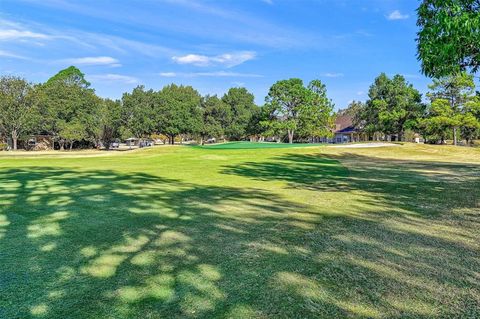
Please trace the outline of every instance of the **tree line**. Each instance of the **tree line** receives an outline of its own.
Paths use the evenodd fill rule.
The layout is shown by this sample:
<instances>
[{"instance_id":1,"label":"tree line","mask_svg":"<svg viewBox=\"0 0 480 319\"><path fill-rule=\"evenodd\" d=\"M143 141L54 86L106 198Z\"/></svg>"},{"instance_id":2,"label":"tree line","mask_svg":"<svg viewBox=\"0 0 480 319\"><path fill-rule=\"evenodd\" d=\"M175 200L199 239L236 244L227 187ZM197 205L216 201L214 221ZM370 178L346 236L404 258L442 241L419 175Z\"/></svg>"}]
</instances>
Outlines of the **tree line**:
<instances>
[{"instance_id":1,"label":"tree line","mask_svg":"<svg viewBox=\"0 0 480 319\"><path fill-rule=\"evenodd\" d=\"M450 138L456 146L459 139L465 140L466 144L471 144L473 140L480 137L480 95L475 90L475 85L473 75L462 72L453 75L434 78L426 95L426 101L423 101L420 92L407 82L403 76L397 75L390 77L383 73L379 75L369 89L368 99L365 103L353 101L344 112L353 115L355 125L371 139L377 134L394 136L399 140L404 140L405 131L419 133L429 143L443 143Z\"/></svg>"},{"instance_id":2,"label":"tree line","mask_svg":"<svg viewBox=\"0 0 480 319\"><path fill-rule=\"evenodd\" d=\"M103 99L97 96L82 72L73 66L58 73L44 83L33 85L22 78L7 76L0 77L0 127L2 135L11 139L13 149L17 149L18 138L36 134L52 135L59 149L73 148L75 144L109 149L113 142L119 139L155 137L162 137L172 145L179 136L195 139L201 144L209 138L223 138L229 140L243 140L253 136L271 137L279 141L312 141L316 139L333 135L335 115L333 102L328 98L326 87L320 80L313 80L305 86L301 79L294 78L279 81L272 85L261 108L255 104L253 95L244 88L231 88L221 97L214 95L201 96L193 87L173 84L168 85L157 91L140 86L123 95L119 100ZM462 72L455 75L435 78L429 88L425 103L420 92L401 75L390 77L383 73L378 76L369 89L366 103L354 101L341 114L350 114L358 131L365 134L367 140L373 140L375 136L394 136L399 140L405 140L405 132L415 132L421 134L428 143L443 143L450 138L456 144L460 137L468 144L480 136L480 96L475 90L473 75Z\"/></svg>"},{"instance_id":3,"label":"tree line","mask_svg":"<svg viewBox=\"0 0 480 319\"><path fill-rule=\"evenodd\" d=\"M104 99L97 96L82 72L77 67L72 66L59 72L44 83L34 85L22 78L11 76L0 77L0 133L5 137L11 139L13 149L17 149L18 139L35 134L52 136L59 149L71 148L80 144L108 149L115 140L128 138L163 137L173 144L178 136L193 138L203 144L205 140L212 137L233 140L241 140L264 134L276 135L280 139L287 137L292 144L294 138L306 138L329 133L329 127L333 117L333 103L326 97L326 86L316 79L305 87L301 79L293 79L280 81L273 85L267 97L265 107L260 107L255 104L253 95L244 88L231 88L221 97L214 95L201 96L193 87L173 84L168 85L157 91L140 86L123 95L119 100Z\"/></svg>"}]
</instances>

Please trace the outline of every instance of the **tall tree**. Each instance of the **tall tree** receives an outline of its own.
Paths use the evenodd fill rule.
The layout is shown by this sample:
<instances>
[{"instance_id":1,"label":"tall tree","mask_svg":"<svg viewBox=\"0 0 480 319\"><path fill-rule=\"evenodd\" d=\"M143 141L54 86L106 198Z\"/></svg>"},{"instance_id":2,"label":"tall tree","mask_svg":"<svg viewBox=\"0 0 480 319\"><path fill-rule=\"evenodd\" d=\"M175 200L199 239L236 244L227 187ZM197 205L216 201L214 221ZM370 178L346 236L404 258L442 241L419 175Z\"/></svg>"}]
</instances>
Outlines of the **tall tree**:
<instances>
[{"instance_id":1,"label":"tall tree","mask_svg":"<svg viewBox=\"0 0 480 319\"><path fill-rule=\"evenodd\" d=\"M229 139L234 140L242 140L247 134L247 126L255 111L256 107L254 100L254 96L244 88L230 88L228 92L222 97L222 101L230 107L231 111L231 117L225 132Z\"/></svg>"},{"instance_id":2,"label":"tall tree","mask_svg":"<svg viewBox=\"0 0 480 319\"><path fill-rule=\"evenodd\" d=\"M294 138L296 133L299 132L304 135L315 135L325 131L329 121L333 107L333 103L327 98L325 86L318 80L311 81L308 87L304 87L302 79L293 78L276 82L270 89L266 100L266 104L265 108L270 111L270 116L269 120L264 122L268 131L276 133L287 132L289 143L293 143Z\"/></svg>"},{"instance_id":3,"label":"tall tree","mask_svg":"<svg viewBox=\"0 0 480 319\"><path fill-rule=\"evenodd\" d=\"M268 110L264 107L260 107L256 106L252 111L252 115L247 125L246 130L246 134L255 139L258 139L264 132L264 128L263 123L264 123L268 120L269 116Z\"/></svg>"},{"instance_id":4,"label":"tall tree","mask_svg":"<svg viewBox=\"0 0 480 319\"><path fill-rule=\"evenodd\" d=\"M156 108L157 120L157 125L159 132L169 136L170 144L174 144L175 137L180 134L197 133L199 130L201 122L201 116L200 112L201 96L192 86L178 86L172 83L171 85L165 86L158 94L159 101L158 108Z\"/></svg>"},{"instance_id":5,"label":"tall tree","mask_svg":"<svg viewBox=\"0 0 480 319\"><path fill-rule=\"evenodd\" d=\"M87 128L85 123L82 123L80 119L75 118L73 121L67 122L61 122L60 126L59 134L63 139L68 146L69 144L69 149L72 150L75 141L80 141L88 138Z\"/></svg>"},{"instance_id":6,"label":"tall tree","mask_svg":"<svg viewBox=\"0 0 480 319\"><path fill-rule=\"evenodd\" d=\"M435 99L428 108L428 115L420 121L421 134L428 140L433 142L440 141L441 144L444 144L446 139L450 136L453 128L460 125L460 118L452 108L448 100L442 99Z\"/></svg>"},{"instance_id":7,"label":"tall tree","mask_svg":"<svg viewBox=\"0 0 480 319\"><path fill-rule=\"evenodd\" d=\"M299 114L307 99L306 95L306 91L302 80L297 78L293 78L276 82L270 89L266 99L266 107L271 111L271 120L270 129L287 131L289 143L293 143L294 135L299 125L300 119Z\"/></svg>"},{"instance_id":8,"label":"tall tree","mask_svg":"<svg viewBox=\"0 0 480 319\"><path fill-rule=\"evenodd\" d=\"M152 90L145 90L144 86L138 86L130 93L124 93L122 97L122 104L121 111L122 125L120 130L122 138L128 138L135 137L140 138L151 134L158 130L157 111L159 104L157 93Z\"/></svg>"},{"instance_id":9,"label":"tall tree","mask_svg":"<svg viewBox=\"0 0 480 319\"><path fill-rule=\"evenodd\" d=\"M36 99L34 95L34 90L31 84L24 79L18 77L4 76L0 78L0 130L7 136L11 137L13 144L13 149L17 151L17 142L19 137L34 125L33 121L36 113Z\"/></svg>"},{"instance_id":10,"label":"tall tree","mask_svg":"<svg viewBox=\"0 0 480 319\"><path fill-rule=\"evenodd\" d=\"M41 104L41 108L43 123L43 129L53 135L63 149L66 142L70 140L70 146L75 141L86 139L95 140L98 124L98 109L100 104L100 100L95 94L94 90L89 87L90 83L84 79L84 75L80 70L72 66L59 72L42 85L40 87L42 99ZM74 128L67 128L71 122Z\"/></svg>"},{"instance_id":11,"label":"tall tree","mask_svg":"<svg viewBox=\"0 0 480 319\"><path fill-rule=\"evenodd\" d=\"M306 104L301 108L299 133L304 136L314 138L327 136L331 135L334 119L333 112L334 104L331 99L328 99L326 87L320 80L312 80L308 85L306 94L307 98Z\"/></svg>"},{"instance_id":12,"label":"tall tree","mask_svg":"<svg viewBox=\"0 0 480 319\"><path fill-rule=\"evenodd\" d=\"M121 137L120 130L122 123L122 106L121 102L117 100L115 101L108 99L104 99L100 105L99 116L99 121L100 125L98 129L98 138L108 151L112 143L116 139Z\"/></svg>"},{"instance_id":13,"label":"tall tree","mask_svg":"<svg viewBox=\"0 0 480 319\"><path fill-rule=\"evenodd\" d=\"M426 94L431 100L432 102L439 99L446 100L449 104L454 115L462 113L465 105L473 96L475 92L475 86L473 76L464 72L458 74L434 79L432 84L429 86L430 92ZM458 125L452 126L454 145L457 145L457 135Z\"/></svg>"},{"instance_id":14,"label":"tall tree","mask_svg":"<svg viewBox=\"0 0 480 319\"><path fill-rule=\"evenodd\" d=\"M388 135L397 134L399 140L402 140L405 129L415 127L419 120L423 115L425 110L425 106L422 102L421 94L399 74L390 79L386 74L382 73L375 80L369 90L369 99L360 116L365 125L364 130L370 135L376 132L381 132Z\"/></svg>"},{"instance_id":15,"label":"tall tree","mask_svg":"<svg viewBox=\"0 0 480 319\"><path fill-rule=\"evenodd\" d=\"M219 137L223 135L228 125L231 111L227 104L220 99L216 95L212 96L207 96L202 99L201 108L201 112L202 120L199 132L201 139L201 143L203 146L205 139L211 137Z\"/></svg>"},{"instance_id":16,"label":"tall tree","mask_svg":"<svg viewBox=\"0 0 480 319\"><path fill-rule=\"evenodd\" d=\"M418 17L417 24L420 28L417 39L418 57L422 64L422 69L425 74L431 77L442 77L468 70L476 72L480 66L480 1L476 0L423 0L418 9Z\"/></svg>"},{"instance_id":17,"label":"tall tree","mask_svg":"<svg viewBox=\"0 0 480 319\"><path fill-rule=\"evenodd\" d=\"M472 113L470 112L469 112L462 115L461 118L460 129L461 127L461 135L465 140L467 145L473 144L473 140L479 137L480 133L480 122L479 118Z\"/></svg>"},{"instance_id":18,"label":"tall tree","mask_svg":"<svg viewBox=\"0 0 480 319\"><path fill-rule=\"evenodd\" d=\"M467 145L473 144L473 140L480 137L480 96L476 95L469 98L469 99L465 104L462 111L460 123L460 133L462 138L466 140Z\"/></svg>"}]
</instances>

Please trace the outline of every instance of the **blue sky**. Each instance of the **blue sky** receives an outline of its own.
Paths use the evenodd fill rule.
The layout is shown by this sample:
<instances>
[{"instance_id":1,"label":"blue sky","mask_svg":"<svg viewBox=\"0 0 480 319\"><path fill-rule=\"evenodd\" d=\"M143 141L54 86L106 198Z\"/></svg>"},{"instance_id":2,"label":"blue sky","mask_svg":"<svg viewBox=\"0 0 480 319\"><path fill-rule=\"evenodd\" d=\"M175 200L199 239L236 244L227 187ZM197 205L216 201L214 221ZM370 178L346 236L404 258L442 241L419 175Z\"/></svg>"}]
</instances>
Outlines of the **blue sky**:
<instances>
[{"instance_id":1,"label":"blue sky","mask_svg":"<svg viewBox=\"0 0 480 319\"><path fill-rule=\"evenodd\" d=\"M73 64L80 68L100 96L118 98L125 92L140 84L156 90L171 82L195 86L202 94L222 94L231 86L244 86L255 94L257 103L262 104L270 86L278 80L297 76L307 82L313 79L321 79L327 85L328 93L338 108L343 108L352 100L365 100L369 85L379 73L402 74L422 92L426 91L429 80L420 74L420 63L416 59L415 39L417 30L415 10L419 2L415 0L320 0L314 1L290 0L247 0L241 1L173 0L115 1L85 0L81 1L57 0L0 0L0 74L20 75L34 82L44 81L61 69Z\"/></svg>"}]
</instances>

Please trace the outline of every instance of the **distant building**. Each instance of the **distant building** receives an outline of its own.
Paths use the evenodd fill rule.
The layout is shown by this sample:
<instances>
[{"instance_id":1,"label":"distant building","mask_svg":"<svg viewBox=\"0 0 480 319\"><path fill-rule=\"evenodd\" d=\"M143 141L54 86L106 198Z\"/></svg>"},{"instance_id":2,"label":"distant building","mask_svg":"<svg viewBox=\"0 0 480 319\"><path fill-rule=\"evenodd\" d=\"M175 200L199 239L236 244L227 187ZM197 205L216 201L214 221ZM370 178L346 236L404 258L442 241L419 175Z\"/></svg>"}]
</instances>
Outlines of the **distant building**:
<instances>
[{"instance_id":1,"label":"distant building","mask_svg":"<svg viewBox=\"0 0 480 319\"><path fill-rule=\"evenodd\" d=\"M341 114L336 117L335 123L335 127L333 131L334 136L330 138L325 137L321 139L321 142L328 143L345 143L365 141L367 137L361 131L361 130L354 125L352 116L347 114Z\"/></svg>"}]
</instances>

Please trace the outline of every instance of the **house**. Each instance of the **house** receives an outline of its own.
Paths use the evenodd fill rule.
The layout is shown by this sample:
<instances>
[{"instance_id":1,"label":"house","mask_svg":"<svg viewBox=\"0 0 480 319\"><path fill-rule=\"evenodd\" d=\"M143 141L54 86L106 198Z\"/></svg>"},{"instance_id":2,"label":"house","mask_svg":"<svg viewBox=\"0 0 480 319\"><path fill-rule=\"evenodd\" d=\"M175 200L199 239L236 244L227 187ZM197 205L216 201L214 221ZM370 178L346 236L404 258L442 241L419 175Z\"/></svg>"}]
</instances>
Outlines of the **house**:
<instances>
[{"instance_id":1,"label":"house","mask_svg":"<svg viewBox=\"0 0 480 319\"><path fill-rule=\"evenodd\" d=\"M364 141L365 137L361 130L354 125L353 120L353 116L346 114L339 114L335 120L335 127L333 131L334 136L329 138L325 137L321 139L321 142L326 143L346 143Z\"/></svg>"}]
</instances>

